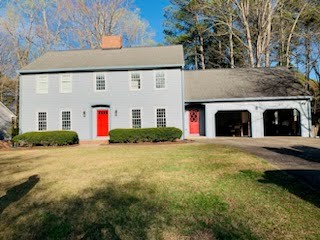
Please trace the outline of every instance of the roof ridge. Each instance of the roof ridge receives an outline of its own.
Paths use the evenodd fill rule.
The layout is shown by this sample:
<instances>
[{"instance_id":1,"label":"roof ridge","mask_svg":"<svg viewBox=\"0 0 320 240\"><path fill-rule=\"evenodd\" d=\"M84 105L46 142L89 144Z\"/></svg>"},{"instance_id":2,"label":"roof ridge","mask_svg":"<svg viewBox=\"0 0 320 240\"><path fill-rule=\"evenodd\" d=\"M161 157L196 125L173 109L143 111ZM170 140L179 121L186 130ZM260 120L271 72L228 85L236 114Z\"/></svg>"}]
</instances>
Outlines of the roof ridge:
<instances>
[{"instance_id":1,"label":"roof ridge","mask_svg":"<svg viewBox=\"0 0 320 240\"><path fill-rule=\"evenodd\" d=\"M48 51L47 53L65 52L69 52L86 51L113 51L126 50L130 49L147 48L152 48L173 47L180 47L184 46L180 44L176 45L165 45L147 46L138 46L128 47L124 47L120 49L103 49L99 48L93 49L70 49L52 50Z\"/></svg>"},{"instance_id":2,"label":"roof ridge","mask_svg":"<svg viewBox=\"0 0 320 240\"><path fill-rule=\"evenodd\" d=\"M268 70L268 69L272 70L276 69L283 70L291 70L287 67L283 66L284 67L276 66L274 67L257 67L253 68L249 67L231 68L217 68L207 69L189 70L183 70L186 72L206 72L217 71L232 70L230 71L237 70Z\"/></svg>"}]
</instances>

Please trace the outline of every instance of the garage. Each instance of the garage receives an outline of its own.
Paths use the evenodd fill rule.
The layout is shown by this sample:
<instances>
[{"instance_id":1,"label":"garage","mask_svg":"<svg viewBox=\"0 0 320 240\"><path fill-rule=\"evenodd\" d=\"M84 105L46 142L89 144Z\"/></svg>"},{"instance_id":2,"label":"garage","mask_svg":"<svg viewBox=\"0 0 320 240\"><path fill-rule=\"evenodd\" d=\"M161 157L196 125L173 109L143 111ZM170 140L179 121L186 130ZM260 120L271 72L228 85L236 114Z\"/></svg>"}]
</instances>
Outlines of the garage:
<instances>
[{"instance_id":1,"label":"garage","mask_svg":"<svg viewBox=\"0 0 320 240\"><path fill-rule=\"evenodd\" d=\"M262 138L268 136L295 136L310 137L312 125L311 118L311 97L299 80L291 70L283 68L257 68L253 69L218 69L198 71L185 71L185 110L186 112L185 131L189 136L193 136L199 132L199 124L202 119L204 134L199 134L208 138L223 137L241 137ZM189 111L196 106L202 106L202 115L197 111Z\"/></svg>"},{"instance_id":2,"label":"garage","mask_svg":"<svg viewBox=\"0 0 320 240\"><path fill-rule=\"evenodd\" d=\"M216 136L219 137L251 137L251 116L250 112L246 111L221 111L217 112L215 117L216 121Z\"/></svg>"},{"instance_id":3,"label":"garage","mask_svg":"<svg viewBox=\"0 0 320 240\"><path fill-rule=\"evenodd\" d=\"M263 115L264 119L264 132L265 136L301 136L300 112L296 109L277 109L275 110L266 110Z\"/></svg>"}]
</instances>

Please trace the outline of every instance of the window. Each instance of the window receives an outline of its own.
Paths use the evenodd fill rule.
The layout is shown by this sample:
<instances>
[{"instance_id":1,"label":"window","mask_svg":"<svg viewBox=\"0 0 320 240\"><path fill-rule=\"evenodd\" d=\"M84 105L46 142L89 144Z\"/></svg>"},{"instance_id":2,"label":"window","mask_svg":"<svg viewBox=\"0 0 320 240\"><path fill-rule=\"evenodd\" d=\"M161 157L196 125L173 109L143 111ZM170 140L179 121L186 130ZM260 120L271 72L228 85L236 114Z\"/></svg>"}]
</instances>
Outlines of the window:
<instances>
[{"instance_id":1,"label":"window","mask_svg":"<svg viewBox=\"0 0 320 240\"><path fill-rule=\"evenodd\" d=\"M155 73L156 85L156 89L162 89L166 88L166 81L165 72L161 71L159 71Z\"/></svg>"},{"instance_id":2,"label":"window","mask_svg":"<svg viewBox=\"0 0 320 240\"><path fill-rule=\"evenodd\" d=\"M132 128L140 128L142 127L141 114L141 109L132 109Z\"/></svg>"},{"instance_id":3,"label":"window","mask_svg":"<svg viewBox=\"0 0 320 240\"><path fill-rule=\"evenodd\" d=\"M47 129L47 112L38 112L38 131L46 131Z\"/></svg>"},{"instance_id":4,"label":"window","mask_svg":"<svg viewBox=\"0 0 320 240\"><path fill-rule=\"evenodd\" d=\"M105 74L102 74L98 73L100 74L96 74L95 83L96 86L95 87L96 91L105 91L106 89L106 81Z\"/></svg>"},{"instance_id":5,"label":"window","mask_svg":"<svg viewBox=\"0 0 320 240\"><path fill-rule=\"evenodd\" d=\"M71 111L62 111L61 116L62 123L61 127L62 125L62 130L71 130Z\"/></svg>"},{"instance_id":6,"label":"window","mask_svg":"<svg viewBox=\"0 0 320 240\"><path fill-rule=\"evenodd\" d=\"M158 129L160 127L166 127L166 109L164 108L160 108L156 109L157 125Z\"/></svg>"},{"instance_id":7,"label":"window","mask_svg":"<svg viewBox=\"0 0 320 240\"><path fill-rule=\"evenodd\" d=\"M37 81L36 92L39 94L44 94L48 93L48 76L46 75L42 75L37 77Z\"/></svg>"},{"instance_id":8,"label":"window","mask_svg":"<svg viewBox=\"0 0 320 240\"><path fill-rule=\"evenodd\" d=\"M140 73L134 72L136 73L131 73L131 81L130 86L131 90L140 90L141 88L141 78Z\"/></svg>"},{"instance_id":9,"label":"window","mask_svg":"<svg viewBox=\"0 0 320 240\"><path fill-rule=\"evenodd\" d=\"M64 74L60 76L60 93L71 93L72 91L72 75L70 74Z\"/></svg>"}]
</instances>

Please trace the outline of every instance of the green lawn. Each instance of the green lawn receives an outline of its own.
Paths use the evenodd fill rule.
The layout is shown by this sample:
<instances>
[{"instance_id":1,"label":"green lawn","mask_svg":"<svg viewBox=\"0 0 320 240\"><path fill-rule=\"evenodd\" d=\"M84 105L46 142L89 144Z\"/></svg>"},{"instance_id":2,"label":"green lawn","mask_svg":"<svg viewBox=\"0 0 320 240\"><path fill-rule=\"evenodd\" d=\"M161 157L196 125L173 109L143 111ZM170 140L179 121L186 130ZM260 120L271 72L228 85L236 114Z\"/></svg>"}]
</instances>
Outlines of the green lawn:
<instances>
[{"instance_id":1,"label":"green lawn","mask_svg":"<svg viewBox=\"0 0 320 240\"><path fill-rule=\"evenodd\" d=\"M163 145L134 145L83 146L66 148L23 150L0 153L0 239L320 239L320 196L307 187L260 159L234 148L214 145L193 144Z\"/></svg>"}]
</instances>

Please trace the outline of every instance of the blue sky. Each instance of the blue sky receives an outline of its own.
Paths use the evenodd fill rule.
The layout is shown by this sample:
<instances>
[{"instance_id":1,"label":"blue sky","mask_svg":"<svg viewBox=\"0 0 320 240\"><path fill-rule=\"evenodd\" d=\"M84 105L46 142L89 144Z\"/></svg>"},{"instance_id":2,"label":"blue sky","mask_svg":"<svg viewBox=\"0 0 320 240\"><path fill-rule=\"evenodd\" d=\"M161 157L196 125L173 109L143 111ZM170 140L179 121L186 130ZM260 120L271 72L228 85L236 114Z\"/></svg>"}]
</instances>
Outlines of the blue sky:
<instances>
[{"instance_id":1,"label":"blue sky","mask_svg":"<svg viewBox=\"0 0 320 240\"><path fill-rule=\"evenodd\" d=\"M162 43L164 38L163 31L163 26L162 26L164 18L164 8L170 4L168 0L135 0L135 5L140 9L142 18L146 19L150 24L151 28L154 30L155 34L155 41L158 43Z\"/></svg>"}]
</instances>

